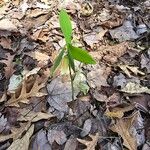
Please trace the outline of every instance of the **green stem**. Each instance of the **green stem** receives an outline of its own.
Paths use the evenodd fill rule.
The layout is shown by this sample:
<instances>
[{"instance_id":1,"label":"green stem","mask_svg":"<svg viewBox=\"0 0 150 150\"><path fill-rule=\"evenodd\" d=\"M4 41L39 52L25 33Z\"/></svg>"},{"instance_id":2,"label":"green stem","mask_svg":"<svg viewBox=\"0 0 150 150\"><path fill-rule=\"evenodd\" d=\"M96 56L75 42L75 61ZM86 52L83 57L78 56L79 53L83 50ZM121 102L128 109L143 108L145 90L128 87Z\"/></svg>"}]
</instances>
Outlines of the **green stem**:
<instances>
[{"instance_id":1,"label":"green stem","mask_svg":"<svg viewBox=\"0 0 150 150\"><path fill-rule=\"evenodd\" d=\"M72 99L74 102L74 91L73 80L74 80L72 75L71 72L71 67L69 63L69 70L71 82L71 86L72 94Z\"/></svg>"}]
</instances>

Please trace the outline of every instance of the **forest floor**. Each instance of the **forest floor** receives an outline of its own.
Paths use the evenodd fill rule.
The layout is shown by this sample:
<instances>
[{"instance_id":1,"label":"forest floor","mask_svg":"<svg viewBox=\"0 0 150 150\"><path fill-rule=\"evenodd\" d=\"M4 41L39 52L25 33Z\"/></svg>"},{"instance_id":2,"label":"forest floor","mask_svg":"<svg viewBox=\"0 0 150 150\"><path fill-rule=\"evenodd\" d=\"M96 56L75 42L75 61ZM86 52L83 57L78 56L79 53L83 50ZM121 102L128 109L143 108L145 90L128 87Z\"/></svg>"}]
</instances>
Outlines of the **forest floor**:
<instances>
[{"instance_id":1,"label":"forest floor","mask_svg":"<svg viewBox=\"0 0 150 150\"><path fill-rule=\"evenodd\" d=\"M150 0L11 0L1 0L0 3L0 150L84 150L150 150ZM71 81L68 73L63 70L58 69L54 76L50 78L50 70L58 53L64 45L64 38L60 29L58 17L59 12L63 7L71 17L73 28L73 38L72 43L77 46L86 49L89 53L96 61L96 65L86 65L77 63L76 71L77 71L74 81L75 90L74 92L75 100L72 100Z\"/></svg>"}]
</instances>

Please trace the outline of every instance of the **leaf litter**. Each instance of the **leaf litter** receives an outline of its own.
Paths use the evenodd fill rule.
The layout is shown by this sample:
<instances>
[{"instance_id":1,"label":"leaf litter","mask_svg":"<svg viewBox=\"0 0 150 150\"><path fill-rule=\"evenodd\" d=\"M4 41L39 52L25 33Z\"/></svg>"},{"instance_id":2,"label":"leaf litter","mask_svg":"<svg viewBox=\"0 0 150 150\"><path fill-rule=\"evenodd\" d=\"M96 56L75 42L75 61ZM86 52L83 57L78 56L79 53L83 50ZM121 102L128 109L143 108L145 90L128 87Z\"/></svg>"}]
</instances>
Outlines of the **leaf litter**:
<instances>
[{"instance_id":1,"label":"leaf litter","mask_svg":"<svg viewBox=\"0 0 150 150\"><path fill-rule=\"evenodd\" d=\"M149 1L123 1L119 0L115 1L111 0L105 1L84 1L67 0L62 2L57 0L53 1L44 0L38 1L18 1L11 1L5 0L0 2L0 70L1 74L0 83L0 147L6 149L11 149L15 150L19 149L26 150L30 149L34 150L41 149L45 150L50 149L63 149L67 150L72 149L119 149L117 150L126 149L133 150L140 149L144 150L149 148L149 126L147 126L149 118L149 112L150 76L149 33L150 24L149 19ZM79 64L74 83L75 88L74 95L74 101L72 101L72 95L70 79L65 67L61 73L59 70L54 77L50 79L50 69L55 57L64 45L64 39L63 39L58 20L58 13L62 8L66 9L71 17L73 26L73 42L76 46L83 47L95 58L97 64L87 66ZM64 67L63 63L61 67Z\"/></svg>"}]
</instances>

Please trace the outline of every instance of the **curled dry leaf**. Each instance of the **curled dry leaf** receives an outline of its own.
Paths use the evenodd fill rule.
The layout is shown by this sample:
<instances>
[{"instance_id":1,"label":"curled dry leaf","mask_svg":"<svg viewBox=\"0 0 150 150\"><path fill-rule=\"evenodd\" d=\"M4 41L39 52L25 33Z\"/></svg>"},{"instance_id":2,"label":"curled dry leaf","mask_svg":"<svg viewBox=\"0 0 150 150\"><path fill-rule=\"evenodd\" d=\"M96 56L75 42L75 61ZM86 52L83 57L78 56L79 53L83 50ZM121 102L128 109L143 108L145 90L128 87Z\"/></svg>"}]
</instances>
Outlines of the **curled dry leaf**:
<instances>
[{"instance_id":1,"label":"curled dry leaf","mask_svg":"<svg viewBox=\"0 0 150 150\"><path fill-rule=\"evenodd\" d=\"M17 150L19 147L19 150L28 150L29 145L30 141L29 142L31 135L32 137L32 135L34 131L34 125L32 125L28 130L24 136L20 139L15 140L10 146L7 150Z\"/></svg>"},{"instance_id":2,"label":"curled dry leaf","mask_svg":"<svg viewBox=\"0 0 150 150\"><path fill-rule=\"evenodd\" d=\"M21 90L19 93L19 97L18 94L18 92L14 93L13 92L10 96L12 97L6 102L6 106L14 106L19 107L19 104L17 103L24 103L28 104L29 102L29 98L32 97L41 97L48 94L44 93L40 92L40 91L44 86L45 88L45 81L44 81L41 83L39 83L40 78L41 77L37 76L34 82L32 87L28 93L28 90L30 89L27 89L28 85L27 86L27 82L25 79L22 83Z\"/></svg>"},{"instance_id":3,"label":"curled dry leaf","mask_svg":"<svg viewBox=\"0 0 150 150\"><path fill-rule=\"evenodd\" d=\"M89 137L93 140L89 141L81 139L77 139L79 142L87 146L88 147L84 150L95 150L95 148L97 144L99 137L99 133L96 133L96 135L91 135L90 133Z\"/></svg>"}]
</instances>

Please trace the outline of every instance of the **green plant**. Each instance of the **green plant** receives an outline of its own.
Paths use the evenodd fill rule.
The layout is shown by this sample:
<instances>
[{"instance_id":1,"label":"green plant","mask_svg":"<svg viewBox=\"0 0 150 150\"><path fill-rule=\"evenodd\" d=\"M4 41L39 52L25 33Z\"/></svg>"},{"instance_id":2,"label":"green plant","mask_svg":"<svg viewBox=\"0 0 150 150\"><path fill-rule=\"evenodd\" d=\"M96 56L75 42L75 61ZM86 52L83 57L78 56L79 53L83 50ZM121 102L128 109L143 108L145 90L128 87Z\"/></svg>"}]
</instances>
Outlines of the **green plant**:
<instances>
[{"instance_id":1,"label":"green plant","mask_svg":"<svg viewBox=\"0 0 150 150\"><path fill-rule=\"evenodd\" d=\"M71 81L72 91L72 99L74 99L74 90L73 85L74 75L73 76L71 71L72 69L75 75L75 72L76 70L74 60L76 60L85 64L94 64L96 63L94 59L89 55L87 51L82 49L78 47L76 47L71 44L72 38L72 27L70 17L64 9L62 9L59 14L59 21L61 29L65 39L66 44L65 45L62 49L59 54L56 58L53 66L51 71L53 76L56 69L57 69L61 62L63 58L67 59L68 60L68 64Z\"/></svg>"}]
</instances>

